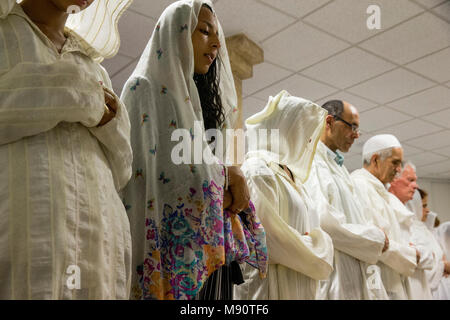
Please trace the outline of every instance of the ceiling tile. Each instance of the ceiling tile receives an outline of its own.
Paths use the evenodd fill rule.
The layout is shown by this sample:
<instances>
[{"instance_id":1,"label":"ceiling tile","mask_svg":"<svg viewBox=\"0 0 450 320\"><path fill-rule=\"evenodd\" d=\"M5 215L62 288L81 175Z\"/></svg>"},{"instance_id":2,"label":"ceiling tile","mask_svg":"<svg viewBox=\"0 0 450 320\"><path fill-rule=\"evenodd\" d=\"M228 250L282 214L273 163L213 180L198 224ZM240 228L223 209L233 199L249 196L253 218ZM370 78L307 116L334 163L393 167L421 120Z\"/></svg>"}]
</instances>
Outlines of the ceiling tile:
<instances>
[{"instance_id":1,"label":"ceiling tile","mask_svg":"<svg viewBox=\"0 0 450 320\"><path fill-rule=\"evenodd\" d=\"M380 102L381 103L386 103L405 96L430 87L434 84L430 81L415 74L400 68L398 68L354 87L347 90L348 91L371 100Z\"/></svg>"},{"instance_id":2,"label":"ceiling tile","mask_svg":"<svg viewBox=\"0 0 450 320\"><path fill-rule=\"evenodd\" d=\"M244 1L240 0L227 0L225 1L219 1L215 6L219 20L223 26L226 36L230 36L239 33L244 33L251 39L256 42L259 42L281 30L291 23L295 21L295 19L284 14L254 0L248 0Z\"/></svg>"},{"instance_id":3,"label":"ceiling tile","mask_svg":"<svg viewBox=\"0 0 450 320\"><path fill-rule=\"evenodd\" d=\"M266 4L279 9L287 14L292 15L298 18L303 17L331 0L304 0L300 1L296 0L259 0Z\"/></svg>"},{"instance_id":4,"label":"ceiling tile","mask_svg":"<svg viewBox=\"0 0 450 320\"><path fill-rule=\"evenodd\" d=\"M156 1L140 0L134 0L131 5L129 9L129 10L137 12L152 18L155 20L158 20L160 16L166 7L167 7L172 3L176 1L174 0L160 0Z\"/></svg>"},{"instance_id":5,"label":"ceiling tile","mask_svg":"<svg viewBox=\"0 0 450 320\"><path fill-rule=\"evenodd\" d=\"M116 94L120 96L122 89L126 82L133 72L138 62L138 58L134 61L129 66L118 73L113 77L112 78L113 87L116 89Z\"/></svg>"},{"instance_id":6,"label":"ceiling tile","mask_svg":"<svg viewBox=\"0 0 450 320\"><path fill-rule=\"evenodd\" d=\"M425 13L394 28L363 42L360 46L368 50L400 64L404 64L421 57L446 47L450 46L450 25L446 22L440 19L429 13Z\"/></svg>"},{"instance_id":7,"label":"ceiling tile","mask_svg":"<svg viewBox=\"0 0 450 320\"><path fill-rule=\"evenodd\" d=\"M379 130L383 128L387 128L393 125L404 122L412 118L411 117L402 113L389 109L385 107L377 107L377 108L361 113L360 119L360 127L366 131L371 132Z\"/></svg>"},{"instance_id":8,"label":"ceiling tile","mask_svg":"<svg viewBox=\"0 0 450 320\"><path fill-rule=\"evenodd\" d=\"M335 0L328 5L305 18L306 21L343 39L356 43L385 30L423 11L421 7L407 0ZM369 30L367 27L367 20L370 16L366 12L368 7L374 4L379 5L381 9L381 30Z\"/></svg>"},{"instance_id":9,"label":"ceiling tile","mask_svg":"<svg viewBox=\"0 0 450 320\"><path fill-rule=\"evenodd\" d=\"M324 33L301 22L298 22L267 40L262 43L265 54L266 61L272 62L293 71L298 71L313 64L329 57L337 52L347 48L348 44Z\"/></svg>"},{"instance_id":10,"label":"ceiling tile","mask_svg":"<svg viewBox=\"0 0 450 320\"><path fill-rule=\"evenodd\" d=\"M443 50L433 54L409 64L405 67L422 74L436 81L440 82L444 82L450 79L450 47Z\"/></svg>"},{"instance_id":11,"label":"ceiling tile","mask_svg":"<svg viewBox=\"0 0 450 320\"><path fill-rule=\"evenodd\" d=\"M450 107L450 89L443 86L438 86L432 88L396 101L388 104L391 107L403 112L416 116L421 116L429 114Z\"/></svg>"},{"instance_id":12,"label":"ceiling tile","mask_svg":"<svg viewBox=\"0 0 450 320\"><path fill-rule=\"evenodd\" d=\"M450 160L445 160L445 161L433 164L432 165L418 166L417 169L419 176L424 176L435 173L437 174L441 173L445 173L449 171L450 171Z\"/></svg>"},{"instance_id":13,"label":"ceiling tile","mask_svg":"<svg viewBox=\"0 0 450 320\"><path fill-rule=\"evenodd\" d=\"M448 172L444 172L440 173L434 175L437 175L433 178L446 181L446 183L450 183L450 171L446 171Z\"/></svg>"},{"instance_id":14,"label":"ceiling tile","mask_svg":"<svg viewBox=\"0 0 450 320\"><path fill-rule=\"evenodd\" d=\"M434 152L445 156L450 157L450 146L442 148L441 148L434 151Z\"/></svg>"},{"instance_id":15,"label":"ceiling tile","mask_svg":"<svg viewBox=\"0 0 450 320\"><path fill-rule=\"evenodd\" d=\"M425 152L423 153L418 154L411 156L407 157L409 158L404 157L404 161L405 160L411 161L414 165L418 167L433 164L439 162L441 162L448 159L447 157L430 152Z\"/></svg>"},{"instance_id":16,"label":"ceiling tile","mask_svg":"<svg viewBox=\"0 0 450 320\"><path fill-rule=\"evenodd\" d=\"M119 22L119 30L121 37L121 44L119 53L131 57L135 58L141 55L149 40L157 21L129 10L127 10L123 15Z\"/></svg>"},{"instance_id":17,"label":"ceiling tile","mask_svg":"<svg viewBox=\"0 0 450 320\"><path fill-rule=\"evenodd\" d=\"M419 119L415 119L387 128L383 129L382 132L376 132L379 134L392 134L396 136L400 140L398 141L403 141L437 132L443 129L434 125L428 122L423 121Z\"/></svg>"},{"instance_id":18,"label":"ceiling tile","mask_svg":"<svg viewBox=\"0 0 450 320\"><path fill-rule=\"evenodd\" d=\"M296 74L292 76L275 84L270 87L256 93L254 96L261 99L266 100L270 96L274 96L283 90L287 91L292 95L304 98L305 99L313 101L320 98L331 94L336 91L334 88L328 86L306 78L302 76Z\"/></svg>"},{"instance_id":19,"label":"ceiling tile","mask_svg":"<svg viewBox=\"0 0 450 320\"><path fill-rule=\"evenodd\" d=\"M331 95L316 101L317 104L322 105L326 102L330 100L340 100L345 101L351 104L357 108L360 113L367 110L371 109L377 106L378 105L365 99L361 98L349 93L344 91L339 92Z\"/></svg>"},{"instance_id":20,"label":"ceiling tile","mask_svg":"<svg viewBox=\"0 0 450 320\"><path fill-rule=\"evenodd\" d=\"M446 1L441 5L433 9L433 12L437 14L437 15L450 22L450 1Z\"/></svg>"},{"instance_id":21,"label":"ceiling tile","mask_svg":"<svg viewBox=\"0 0 450 320\"><path fill-rule=\"evenodd\" d=\"M272 64L266 62L261 64L255 65L253 68L253 78L245 80L244 79L242 88L243 92L243 96L247 96L252 94L257 91L262 89L292 74L292 72L287 71Z\"/></svg>"},{"instance_id":22,"label":"ceiling tile","mask_svg":"<svg viewBox=\"0 0 450 320\"><path fill-rule=\"evenodd\" d=\"M303 74L337 87L343 89L356 84L390 70L394 69L395 65L388 62L377 57L358 48L350 48L316 65L301 72Z\"/></svg>"},{"instance_id":23,"label":"ceiling tile","mask_svg":"<svg viewBox=\"0 0 450 320\"><path fill-rule=\"evenodd\" d=\"M252 97L248 97L244 99L243 98L242 104L243 102L243 116L242 118L244 121L251 116L263 110L267 102L263 100Z\"/></svg>"},{"instance_id":24,"label":"ceiling tile","mask_svg":"<svg viewBox=\"0 0 450 320\"><path fill-rule=\"evenodd\" d=\"M422 117L426 120L446 128L450 128L450 108L441 111L427 116ZM447 103L450 103L450 101L447 101ZM449 143L450 145L450 140Z\"/></svg>"},{"instance_id":25,"label":"ceiling tile","mask_svg":"<svg viewBox=\"0 0 450 320\"><path fill-rule=\"evenodd\" d=\"M448 0L414 0L417 2L427 7L427 8L431 8L436 6Z\"/></svg>"},{"instance_id":26,"label":"ceiling tile","mask_svg":"<svg viewBox=\"0 0 450 320\"><path fill-rule=\"evenodd\" d=\"M105 68L108 72L109 76L112 77L129 63L134 59L127 57L120 54L117 54L117 55L110 59L106 59L101 63Z\"/></svg>"},{"instance_id":27,"label":"ceiling tile","mask_svg":"<svg viewBox=\"0 0 450 320\"><path fill-rule=\"evenodd\" d=\"M420 153L424 153L425 151L421 149L417 148L411 146L406 143L401 142L404 153L404 156L407 158L413 155Z\"/></svg>"},{"instance_id":28,"label":"ceiling tile","mask_svg":"<svg viewBox=\"0 0 450 320\"><path fill-rule=\"evenodd\" d=\"M414 139L406 141L410 145L427 150L432 150L437 152L439 148L446 147L450 145L450 130L445 130L440 132Z\"/></svg>"}]
</instances>

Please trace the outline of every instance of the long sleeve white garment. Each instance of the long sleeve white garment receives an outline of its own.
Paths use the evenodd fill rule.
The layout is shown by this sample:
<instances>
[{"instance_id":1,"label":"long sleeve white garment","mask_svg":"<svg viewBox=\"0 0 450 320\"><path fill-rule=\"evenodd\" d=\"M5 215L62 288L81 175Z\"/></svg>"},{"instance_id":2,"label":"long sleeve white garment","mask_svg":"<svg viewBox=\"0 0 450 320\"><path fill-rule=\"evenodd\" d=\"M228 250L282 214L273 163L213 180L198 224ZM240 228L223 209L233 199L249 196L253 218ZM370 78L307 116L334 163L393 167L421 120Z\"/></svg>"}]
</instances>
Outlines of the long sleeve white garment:
<instances>
[{"instance_id":1,"label":"long sleeve white garment","mask_svg":"<svg viewBox=\"0 0 450 320\"><path fill-rule=\"evenodd\" d=\"M354 171L351 175L354 181L355 185L359 190L363 204L367 208L367 212L376 225L385 231L389 239L389 249L382 254L380 260L377 264L380 267L382 282L390 299L396 300L401 299L408 299L407 289L404 281L404 277L413 275L417 266L415 249L410 246L408 241L403 237L400 224L394 211L389 202L391 194L387 191L382 183L374 176L370 172L363 168Z\"/></svg>"},{"instance_id":2,"label":"long sleeve white garment","mask_svg":"<svg viewBox=\"0 0 450 320\"><path fill-rule=\"evenodd\" d=\"M333 240L334 249L334 269L329 279L321 282L321 295L327 299L343 299L347 300L374 299L389 299L382 284L380 273L376 264L381 256L382 250L384 246L385 236L383 231L372 223L360 201L359 196L351 178L345 166L339 166L331 156L332 151L323 143L319 142L313 164L312 172L305 186L312 195L315 202L325 201L329 204L328 209L321 212L320 223L322 229L330 235Z\"/></svg>"},{"instance_id":3,"label":"long sleeve white garment","mask_svg":"<svg viewBox=\"0 0 450 320\"><path fill-rule=\"evenodd\" d=\"M448 262L450 259L450 222L443 222L439 227L434 230L434 233L439 244L443 251L443 254ZM443 277L439 284L437 290L433 291L433 298L441 300L450 300L450 277Z\"/></svg>"},{"instance_id":4,"label":"long sleeve white garment","mask_svg":"<svg viewBox=\"0 0 450 320\"><path fill-rule=\"evenodd\" d=\"M429 275L427 276L426 271L431 272L436 272L443 271L442 256L442 250L437 251L433 246L434 237L422 222L417 219L416 215L407 208L394 194L389 193L389 202L397 217L403 237L414 245L420 253L420 259L414 274L404 279L407 289L409 299L418 300L432 299L431 288L429 282Z\"/></svg>"},{"instance_id":5,"label":"long sleeve white garment","mask_svg":"<svg viewBox=\"0 0 450 320\"><path fill-rule=\"evenodd\" d=\"M131 241L128 218L118 192L127 182L131 174L132 153L129 140L130 128L127 111L120 101L116 117L103 127L96 127L104 112L104 93L99 81L111 89L111 83L104 69L87 54L86 44L82 44L75 35L70 33L61 53L26 15L18 4L9 15L0 20L0 219L0 299L127 299L130 291ZM77 289L67 285L73 279Z\"/></svg>"},{"instance_id":6,"label":"long sleeve white garment","mask_svg":"<svg viewBox=\"0 0 450 320\"><path fill-rule=\"evenodd\" d=\"M315 299L317 294L318 280L327 278L332 270L333 247L331 239L319 226L319 219L315 204L309 197L305 189L301 186L295 186L285 172L275 163L266 164L262 159L251 158L243 163L242 170L246 176L251 194L251 198L255 205L256 211L265 229L269 256L269 263L267 279L260 279L257 272L246 266L243 271L245 283L235 287L235 298L240 299Z\"/></svg>"}]
</instances>

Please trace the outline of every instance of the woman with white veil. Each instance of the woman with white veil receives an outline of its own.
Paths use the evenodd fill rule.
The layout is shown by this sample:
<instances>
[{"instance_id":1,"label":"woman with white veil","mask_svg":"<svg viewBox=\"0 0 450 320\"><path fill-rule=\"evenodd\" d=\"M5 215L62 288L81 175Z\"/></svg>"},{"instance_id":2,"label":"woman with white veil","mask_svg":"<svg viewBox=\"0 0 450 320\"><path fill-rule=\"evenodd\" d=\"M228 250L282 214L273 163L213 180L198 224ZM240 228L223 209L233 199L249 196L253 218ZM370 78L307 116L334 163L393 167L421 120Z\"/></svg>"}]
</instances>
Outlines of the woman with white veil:
<instances>
[{"instance_id":1,"label":"woman with white veil","mask_svg":"<svg viewBox=\"0 0 450 320\"><path fill-rule=\"evenodd\" d=\"M133 167L134 176L124 191L124 200L130 219L133 242L133 262L132 299L230 299L232 283L239 283L239 270L232 261L254 261L264 274L264 239L262 229L252 213L248 214L254 236L259 236L256 247L250 243L237 214L249 207L249 194L244 177L238 168L225 166L212 153L213 148L217 152L223 143L218 134L226 128L233 128L237 99L223 32L217 19L211 1L186 0L174 2L164 11L158 21L151 38L135 70L123 89L122 98L129 111L132 125L131 140L134 154ZM214 142L215 147L204 137L207 129L218 129ZM204 160L205 153L211 161ZM179 148L187 143L187 148Z\"/></svg>"},{"instance_id":2,"label":"woman with white veil","mask_svg":"<svg viewBox=\"0 0 450 320\"><path fill-rule=\"evenodd\" d=\"M310 101L289 95L285 90L274 97L270 97L266 106L262 111L250 117L246 122L249 138L249 148L242 169L248 179L248 183L258 216L261 220L267 233L267 243L270 262L266 279L262 279L256 271L245 264L243 270L245 283L235 288L236 297L245 300L306 300L323 299L319 294L319 280L327 280L333 269L333 245L331 237L320 228L319 213L329 205L324 201L320 203L313 201L304 185L310 174L312 164L318 142L324 127L327 111Z\"/></svg>"}]
</instances>

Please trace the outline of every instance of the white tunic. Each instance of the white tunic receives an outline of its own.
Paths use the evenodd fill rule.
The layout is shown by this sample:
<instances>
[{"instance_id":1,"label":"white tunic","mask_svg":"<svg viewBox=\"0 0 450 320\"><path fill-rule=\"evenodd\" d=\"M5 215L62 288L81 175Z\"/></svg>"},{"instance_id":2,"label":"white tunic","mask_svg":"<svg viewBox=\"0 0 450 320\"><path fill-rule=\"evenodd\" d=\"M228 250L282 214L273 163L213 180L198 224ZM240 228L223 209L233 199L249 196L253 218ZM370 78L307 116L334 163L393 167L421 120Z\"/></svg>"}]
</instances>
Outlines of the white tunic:
<instances>
[{"instance_id":1,"label":"white tunic","mask_svg":"<svg viewBox=\"0 0 450 320\"><path fill-rule=\"evenodd\" d=\"M413 275L417 266L416 261L416 250L410 246L408 241L403 236L402 228L395 213L390 204L390 194L382 183L374 176L370 172L363 168L354 171L351 175L357 188L359 189L364 206L370 210L367 211L371 218L377 226L384 229L389 239L389 249L383 253L377 265L380 267L382 280L383 284L390 299L408 299L407 289L404 280L405 277Z\"/></svg>"},{"instance_id":2,"label":"white tunic","mask_svg":"<svg viewBox=\"0 0 450 320\"><path fill-rule=\"evenodd\" d=\"M418 220L415 214L407 209L405 205L394 195L390 192L389 197L389 202L395 213L400 224L403 237L417 248L420 253L420 259L414 274L409 277L405 278L405 282L409 299L416 300L432 299L431 287L429 282L432 276L436 276L436 273L442 275L444 267L442 261L442 250L438 247L433 247L434 238L427 228L422 222ZM432 286L437 288L437 284Z\"/></svg>"},{"instance_id":3,"label":"white tunic","mask_svg":"<svg viewBox=\"0 0 450 320\"><path fill-rule=\"evenodd\" d=\"M245 283L235 288L235 299L277 300L296 299L315 299L318 291L319 280L328 278L332 270L332 253L333 249L331 238L319 226L319 216L314 204L304 188L295 186L285 172L276 164L272 162L268 165L261 160L251 159L243 163L242 170L246 176L252 199L259 217L265 229L269 256L269 265L266 279L261 279L252 267L244 266L244 275Z\"/></svg>"},{"instance_id":4,"label":"white tunic","mask_svg":"<svg viewBox=\"0 0 450 320\"><path fill-rule=\"evenodd\" d=\"M328 210L321 212L321 227L333 238L334 252L334 270L329 279L321 282L321 295L326 299L342 299L347 300L352 299L356 300L363 299L389 299L381 282L379 268L375 265L381 256L385 240L385 236L382 230L374 225L360 201L360 196L345 166L339 166L334 159L334 153L323 143L319 142L314 160L312 173L306 184L306 188L312 193L313 200L317 203L324 200L330 205Z\"/></svg>"},{"instance_id":5,"label":"white tunic","mask_svg":"<svg viewBox=\"0 0 450 320\"><path fill-rule=\"evenodd\" d=\"M450 259L450 222L443 222L439 227L435 229L435 234L438 241L443 251L445 257L448 262ZM433 298L441 300L450 300L450 277L443 277L439 284L438 289L433 292Z\"/></svg>"},{"instance_id":6,"label":"white tunic","mask_svg":"<svg viewBox=\"0 0 450 320\"><path fill-rule=\"evenodd\" d=\"M131 240L127 215L118 193L130 178L132 155L129 140L129 122L126 110L121 104L115 119L102 127L96 128L104 112L104 92L98 81L111 88L111 83L104 69L87 55L85 47L71 33L60 55L53 44L24 13L20 6L16 5L11 13L0 21L0 280L0 299L125 299L129 297Z\"/></svg>"}]
</instances>

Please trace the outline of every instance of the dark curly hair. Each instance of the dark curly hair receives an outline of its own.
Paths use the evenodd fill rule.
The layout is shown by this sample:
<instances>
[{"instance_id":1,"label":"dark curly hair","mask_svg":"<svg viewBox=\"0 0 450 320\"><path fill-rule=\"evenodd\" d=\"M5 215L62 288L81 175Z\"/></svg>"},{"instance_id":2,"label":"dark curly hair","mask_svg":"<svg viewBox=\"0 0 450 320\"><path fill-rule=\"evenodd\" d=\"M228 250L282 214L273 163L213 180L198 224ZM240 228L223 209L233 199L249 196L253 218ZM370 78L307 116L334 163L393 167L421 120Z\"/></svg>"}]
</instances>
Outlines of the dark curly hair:
<instances>
[{"instance_id":1,"label":"dark curly hair","mask_svg":"<svg viewBox=\"0 0 450 320\"><path fill-rule=\"evenodd\" d=\"M220 65L221 63L220 56L216 56L218 57L214 60L206 74L194 74L194 80L197 87L202 109L205 130L212 129L219 129L225 121L225 116L221 98L219 85L220 81ZM214 13L211 7L206 4L202 5Z\"/></svg>"},{"instance_id":2,"label":"dark curly hair","mask_svg":"<svg viewBox=\"0 0 450 320\"><path fill-rule=\"evenodd\" d=\"M218 75L218 58L216 58L206 74L194 74L194 80L198 89L202 110L205 130L212 129L217 129L221 127L225 120L225 116L220 95L219 85L220 79Z\"/></svg>"}]
</instances>

